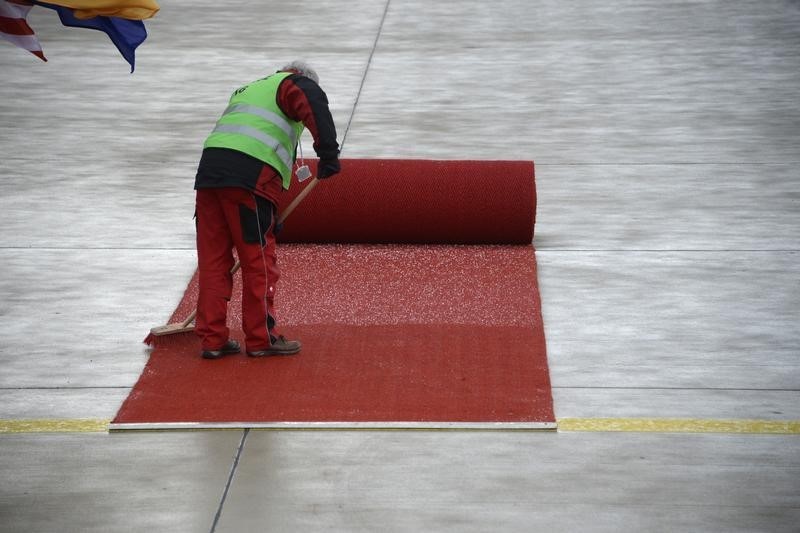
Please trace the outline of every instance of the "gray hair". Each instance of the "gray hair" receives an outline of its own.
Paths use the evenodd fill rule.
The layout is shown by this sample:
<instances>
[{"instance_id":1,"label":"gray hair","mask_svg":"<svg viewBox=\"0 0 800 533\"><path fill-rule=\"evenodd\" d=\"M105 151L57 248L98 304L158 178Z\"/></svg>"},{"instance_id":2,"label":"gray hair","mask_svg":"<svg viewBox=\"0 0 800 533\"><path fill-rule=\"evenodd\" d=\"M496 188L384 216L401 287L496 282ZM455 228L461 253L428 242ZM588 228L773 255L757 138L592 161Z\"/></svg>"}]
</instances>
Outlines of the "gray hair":
<instances>
[{"instance_id":1,"label":"gray hair","mask_svg":"<svg viewBox=\"0 0 800 533\"><path fill-rule=\"evenodd\" d=\"M312 79L315 83L319 83L319 78L315 70L306 63L302 61L295 60L281 68L281 71L295 71L302 75Z\"/></svg>"}]
</instances>

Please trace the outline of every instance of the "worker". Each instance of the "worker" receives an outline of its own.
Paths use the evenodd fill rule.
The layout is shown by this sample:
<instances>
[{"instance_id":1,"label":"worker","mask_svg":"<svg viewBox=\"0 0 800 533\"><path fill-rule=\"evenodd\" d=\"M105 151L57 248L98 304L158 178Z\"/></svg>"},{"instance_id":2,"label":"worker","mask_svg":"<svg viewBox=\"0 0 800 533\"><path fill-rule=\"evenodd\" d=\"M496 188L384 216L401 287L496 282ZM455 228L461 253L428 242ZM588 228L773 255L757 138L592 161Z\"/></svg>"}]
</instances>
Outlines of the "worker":
<instances>
[{"instance_id":1,"label":"worker","mask_svg":"<svg viewBox=\"0 0 800 533\"><path fill-rule=\"evenodd\" d=\"M242 273L242 323L247 354L252 357L297 354L301 348L300 341L287 339L277 332L274 308L275 289L280 273L277 267L275 239L277 219L276 209L281 194L291 184L297 146L302 132L306 127L314 138L313 148L319 158L316 178L327 179L340 171L339 148L327 96L320 86L316 72L304 62L294 61L273 74L236 89L230 98L229 105L205 141L195 180L199 292L195 331L201 342L201 356L206 359L215 359L242 351L239 343L232 339L227 324L228 305L232 292L233 248L237 251Z\"/></svg>"}]
</instances>

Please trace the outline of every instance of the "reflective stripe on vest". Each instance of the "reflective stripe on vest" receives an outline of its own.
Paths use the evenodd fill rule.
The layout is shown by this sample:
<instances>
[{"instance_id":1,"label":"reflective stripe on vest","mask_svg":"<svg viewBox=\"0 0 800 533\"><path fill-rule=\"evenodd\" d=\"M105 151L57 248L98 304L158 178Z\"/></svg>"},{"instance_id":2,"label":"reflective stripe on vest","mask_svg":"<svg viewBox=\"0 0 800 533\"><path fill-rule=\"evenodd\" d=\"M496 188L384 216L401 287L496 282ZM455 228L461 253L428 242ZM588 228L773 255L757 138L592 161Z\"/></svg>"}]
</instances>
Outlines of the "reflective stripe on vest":
<instances>
[{"instance_id":1,"label":"reflective stripe on vest","mask_svg":"<svg viewBox=\"0 0 800 533\"><path fill-rule=\"evenodd\" d=\"M295 133L294 129L291 124L282 117L266 109L251 105L240 103L231 105L225 110L224 115L232 113L245 113L259 116L277 126L296 142Z\"/></svg>"},{"instance_id":2,"label":"reflective stripe on vest","mask_svg":"<svg viewBox=\"0 0 800 533\"><path fill-rule=\"evenodd\" d=\"M272 149L278 156L286 167L291 168L293 163L293 156L287 152L285 148L281 145L280 141L253 127L233 124L218 124L213 131L213 133L231 133L243 135L256 139L266 146Z\"/></svg>"}]
</instances>

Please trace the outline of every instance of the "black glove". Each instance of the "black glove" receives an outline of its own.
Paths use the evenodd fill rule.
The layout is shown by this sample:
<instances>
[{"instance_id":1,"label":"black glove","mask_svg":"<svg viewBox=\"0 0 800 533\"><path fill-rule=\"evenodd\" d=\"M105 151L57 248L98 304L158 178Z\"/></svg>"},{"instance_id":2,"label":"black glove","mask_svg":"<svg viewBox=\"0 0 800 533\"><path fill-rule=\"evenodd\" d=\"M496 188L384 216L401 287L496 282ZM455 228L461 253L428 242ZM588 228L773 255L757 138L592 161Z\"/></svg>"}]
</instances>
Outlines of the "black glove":
<instances>
[{"instance_id":1,"label":"black glove","mask_svg":"<svg viewBox=\"0 0 800 533\"><path fill-rule=\"evenodd\" d=\"M317 173L317 179L325 179L330 177L340 172L341 169L339 159L337 158L330 159L320 159L318 164Z\"/></svg>"}]
</instances>

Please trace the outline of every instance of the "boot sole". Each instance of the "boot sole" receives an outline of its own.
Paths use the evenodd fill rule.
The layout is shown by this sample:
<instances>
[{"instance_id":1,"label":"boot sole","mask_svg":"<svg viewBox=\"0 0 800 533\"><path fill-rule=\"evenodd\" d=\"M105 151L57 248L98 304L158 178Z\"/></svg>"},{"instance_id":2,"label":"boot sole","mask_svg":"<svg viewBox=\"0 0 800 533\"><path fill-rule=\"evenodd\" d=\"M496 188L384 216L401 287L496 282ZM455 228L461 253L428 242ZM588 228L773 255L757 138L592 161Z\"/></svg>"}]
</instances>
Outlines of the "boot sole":
<instances>
[{"instance_id":1,"label":"boot sole","mask_svg":"<svg viewBox=\"0 0 800 533\"><path fill-rule=\"evenodd\" d=\"M223 357L229 355L237 354L241 352L241 346L236 343L234 343L236 347L234 350L229 347L218 350L205 350L201 352L201 357L205 359L218 359ZM225 345L228 346L230 342Z\"/></svg>"},{"instance_id":2,"label":"boot sole","mask_svg":"<svg viewBox=\"0 0 800 533\"><path fill-rule=\"evenodd\" d=\"M230 351L210 352L204 352L201 354L203 359L219 359L227 355L232 355L237 354L241 352L241 350L234 351Z\"/></svg>"},{"instance_id":3,"label":"boot sole","mask_svg":"<svg viewBox=\"0 0 800 533\"><path fill-rule=\"evenodd\" d=\"M277 356L281 356L294 355L300 352L300 349L290 351L276 351L254 352L249 352L246 354L250 357L258 357Z\"/></svg>"}]
</instances>

